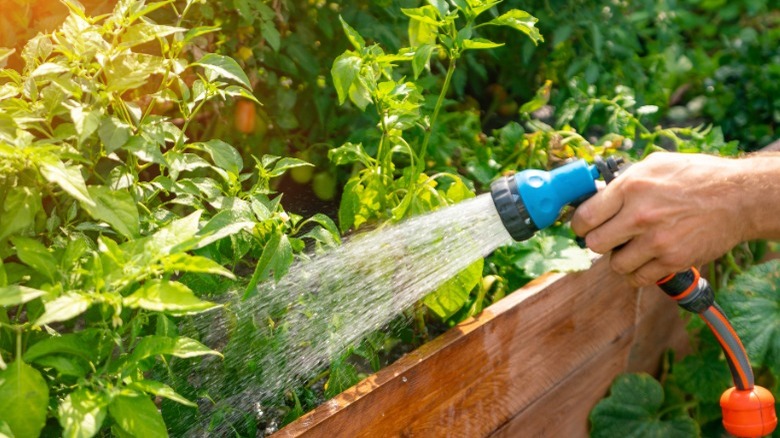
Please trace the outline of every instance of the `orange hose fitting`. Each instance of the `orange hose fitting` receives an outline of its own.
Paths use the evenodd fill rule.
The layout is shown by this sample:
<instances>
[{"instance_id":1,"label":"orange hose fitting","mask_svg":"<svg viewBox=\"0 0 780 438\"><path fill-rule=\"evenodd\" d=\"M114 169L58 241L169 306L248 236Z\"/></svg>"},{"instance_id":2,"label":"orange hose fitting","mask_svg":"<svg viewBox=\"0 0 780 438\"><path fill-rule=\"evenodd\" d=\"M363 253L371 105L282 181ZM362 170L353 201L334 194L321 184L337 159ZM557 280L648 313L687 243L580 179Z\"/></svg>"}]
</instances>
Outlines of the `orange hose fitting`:
<instances>
[{"instance_id":1,"label":"orange hose fitting","mask_svg":"<svg viewBox=\"0 0 780 438\"><path fill-rule=\"evenodd\" d=\"M740 390L733 387L724 392L720 400L723 416L723 425L729 433L738 437L761 437L772 434L778 422L774 407L775 400L771 392L761 386L755 386L751 389Z\"/></svg>"}]
</instances>

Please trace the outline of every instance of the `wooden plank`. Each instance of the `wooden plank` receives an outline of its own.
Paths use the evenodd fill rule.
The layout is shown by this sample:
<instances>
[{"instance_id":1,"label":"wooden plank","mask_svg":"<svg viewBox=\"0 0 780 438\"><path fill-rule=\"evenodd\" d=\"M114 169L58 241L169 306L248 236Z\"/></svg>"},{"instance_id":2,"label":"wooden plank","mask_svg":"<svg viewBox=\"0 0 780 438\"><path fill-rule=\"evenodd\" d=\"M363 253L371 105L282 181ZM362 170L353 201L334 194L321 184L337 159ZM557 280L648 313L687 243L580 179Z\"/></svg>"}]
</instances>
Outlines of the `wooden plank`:
<instances>
[{"instance_id":1,"label":"wooden plank","mask_svg":"<svg viewBox=\"0 0 780 438\"><path fill-rule=\"evenodd\" d=\"M490 438L543 437L565 437L570 438L587 437L589 428L588 417L591 410L605 395L615 376L624 370L627 356L632 347L630 337L626 336L606 347L590 360L564 378L533 403L493 433Z\"/></svg>"},{"instance_id":2,"label":"wooden plank","mask_svg":"<svg viewBox=\"0 0 780 438\"><path fill-rule=\"evenodd\" d=\"M640 302L637 318L635 339L629 357L625 372L636 372L643 371L655 376L660 369L662 356L667 349L675 349L677 360L690 353L691 349L689 337L685 329L686 321L693 316L681 310L673 300L655 286L640 289Z\"/></svg>"},{"instance_id":3,"label":"wooden plank","mask_svg":"<svg viewBox=\"0 0 780 438\"><path fill-rule=\"evenodd\" d=\"M564 276L549 276L491 306L477 318L467 321L320 407L279 432L276 436L328 436L337 433L341 436L485 436L503 425L540 399L571 375L618 345L632 342L636 317L636 294L622 279L611 271L606 260L602 259L586 272ZM548 418L538 418L539 423L548 423ZM625 364L628 348L622 359Z\"/></svg>"}]
</instances>

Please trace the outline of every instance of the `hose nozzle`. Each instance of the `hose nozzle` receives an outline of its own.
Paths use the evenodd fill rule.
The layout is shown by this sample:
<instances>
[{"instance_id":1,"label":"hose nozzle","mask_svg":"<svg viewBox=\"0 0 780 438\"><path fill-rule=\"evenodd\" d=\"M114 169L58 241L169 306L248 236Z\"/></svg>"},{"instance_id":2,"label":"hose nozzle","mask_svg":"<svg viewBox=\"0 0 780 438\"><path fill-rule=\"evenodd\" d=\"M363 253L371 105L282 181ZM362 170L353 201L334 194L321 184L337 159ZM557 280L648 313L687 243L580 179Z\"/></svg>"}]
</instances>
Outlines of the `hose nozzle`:
<instances>
[{"instance_id":1,"label":"hose nozzle","mask_svg":"<svg viewBox=\"0 0 780 438\"><path fill-rule=\"evenodd\" d=\"M495 180L491 186L491 193L495 206L504 225L512 238L518 241L529 239L536 231L552 225L559 216L562 209L566 205L580 203L597 192L595 181L602 173L599 164L590 166L583 160L578 160L549 171L545 171L529 169ZM604 168L614 173L619 164L615 162L613 171L607 164Z\"/></svg>"}]
</instances>

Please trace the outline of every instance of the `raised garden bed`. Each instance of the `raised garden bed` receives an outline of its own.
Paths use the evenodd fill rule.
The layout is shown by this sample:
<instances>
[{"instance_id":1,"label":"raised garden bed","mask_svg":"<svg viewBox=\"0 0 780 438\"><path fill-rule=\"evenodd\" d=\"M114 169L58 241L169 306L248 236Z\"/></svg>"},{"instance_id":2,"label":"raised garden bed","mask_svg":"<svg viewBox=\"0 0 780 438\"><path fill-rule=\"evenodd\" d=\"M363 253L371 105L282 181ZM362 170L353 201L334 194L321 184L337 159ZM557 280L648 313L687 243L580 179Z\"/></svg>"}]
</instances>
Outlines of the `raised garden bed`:
<instances>
[{"instance_id":1,"label":"raised garden bed","mask_svg":"<svg viewBox=\"0 0 780 438\"><path fill-rule=\"evenodd\" d=\"M610 269L607 259L601 258L588 271L572 274L547 274L487 309L478 317L465 321L434 340L366 379L277 432L273 437L316 436L432 436L505 437L524 436L588 436L588 413L605 394L614 377L619 373L639 371L656 372L665 349L687 350L688 340L677 306L656 288L634 289Z\"/></svg>"}]
</instances>

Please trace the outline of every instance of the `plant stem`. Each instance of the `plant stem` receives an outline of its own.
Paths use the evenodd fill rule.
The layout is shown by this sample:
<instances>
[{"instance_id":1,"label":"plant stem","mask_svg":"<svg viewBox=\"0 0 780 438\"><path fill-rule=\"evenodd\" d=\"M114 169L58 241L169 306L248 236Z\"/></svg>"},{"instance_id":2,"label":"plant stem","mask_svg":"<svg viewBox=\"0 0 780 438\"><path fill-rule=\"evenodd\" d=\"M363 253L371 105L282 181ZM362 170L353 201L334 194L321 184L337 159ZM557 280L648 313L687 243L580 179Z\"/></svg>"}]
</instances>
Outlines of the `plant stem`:
<instances>
[{"instance_id":1,"label":"plant stem","mask_svg":"<svg viewBox=\"0 0 780 438\"><path fill-rule=\"evenodd\" d=\"M22 360L21 361L22 353L22 327L17 325L16 330L16 355L14 359L17 363L21 364Z\"/></svg>"},{"instance_id":2,"label":"plant stem","mask_svg":"<svg viewBox=\"0 0 780 438\"><path fill-rule=\"evenodd\" d=\"M427 149L432 132L447 93L456 67L456 59L451 59L443 86L434 109L422 146L421 146L418 159L421 173L424 169L425 163L425 157L427 153Z\"/></svg>"}]
</instances>

